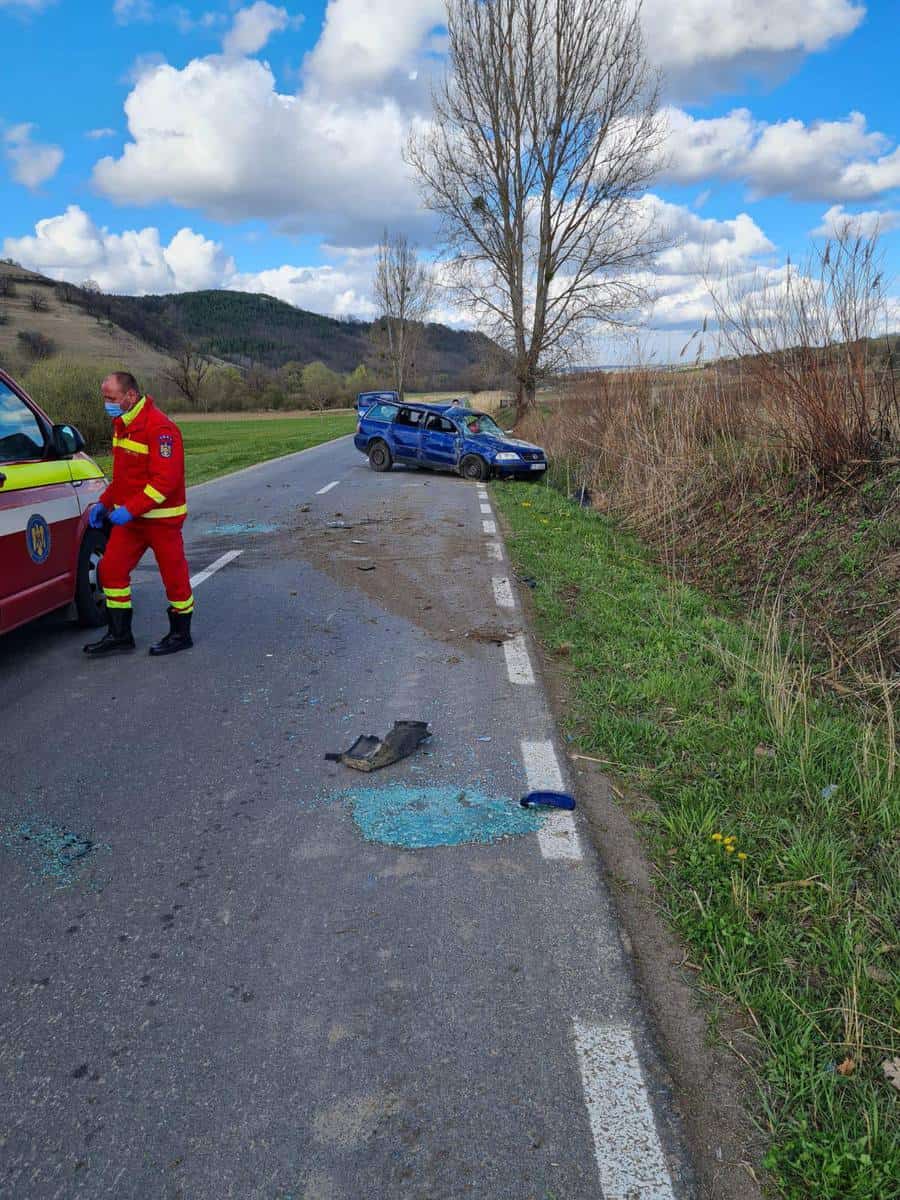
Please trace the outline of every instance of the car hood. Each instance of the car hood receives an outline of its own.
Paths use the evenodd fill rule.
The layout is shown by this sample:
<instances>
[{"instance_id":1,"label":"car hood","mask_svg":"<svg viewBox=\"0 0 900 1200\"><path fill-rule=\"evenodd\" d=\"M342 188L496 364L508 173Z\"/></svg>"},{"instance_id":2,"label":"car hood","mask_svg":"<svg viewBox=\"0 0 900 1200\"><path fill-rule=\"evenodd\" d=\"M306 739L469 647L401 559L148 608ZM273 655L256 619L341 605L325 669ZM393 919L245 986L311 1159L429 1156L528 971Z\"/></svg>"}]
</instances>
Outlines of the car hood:
<instances>
[{"instance_id":1,"label":"car hood","mask_svg":"<svg viewBox=\"0 0 900 1200\"><path fill-rule=\"evenodd\" d=\"M516 451L525 450L544 453L543 448L520 439L510 438L500 439L487 434L472 434L467 432L466 436L472 440L485 444L497 450L511 449Z\"/></svg>"}]
</instances>

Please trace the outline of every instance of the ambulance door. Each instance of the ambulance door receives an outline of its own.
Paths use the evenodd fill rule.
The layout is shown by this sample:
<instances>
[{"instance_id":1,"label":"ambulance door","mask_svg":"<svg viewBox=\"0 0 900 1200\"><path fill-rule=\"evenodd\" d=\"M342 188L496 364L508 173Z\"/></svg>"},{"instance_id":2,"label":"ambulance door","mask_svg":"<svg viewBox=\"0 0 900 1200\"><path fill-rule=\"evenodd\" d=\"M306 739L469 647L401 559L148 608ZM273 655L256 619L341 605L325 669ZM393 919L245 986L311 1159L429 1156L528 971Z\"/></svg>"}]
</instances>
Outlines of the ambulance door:
<instances>
[{"instance_id":1,"label":"ambulance door","mask_svg":"<svg viewBox=\"0 0 900 1200\"><path fill-rule=\"evenodd\" d=\"M70 602L74 593L74 569L81 510L67 460L49 457L49 428L16 391L0 378L0 630L6 630Z\"/></svg>"}]
</instances>

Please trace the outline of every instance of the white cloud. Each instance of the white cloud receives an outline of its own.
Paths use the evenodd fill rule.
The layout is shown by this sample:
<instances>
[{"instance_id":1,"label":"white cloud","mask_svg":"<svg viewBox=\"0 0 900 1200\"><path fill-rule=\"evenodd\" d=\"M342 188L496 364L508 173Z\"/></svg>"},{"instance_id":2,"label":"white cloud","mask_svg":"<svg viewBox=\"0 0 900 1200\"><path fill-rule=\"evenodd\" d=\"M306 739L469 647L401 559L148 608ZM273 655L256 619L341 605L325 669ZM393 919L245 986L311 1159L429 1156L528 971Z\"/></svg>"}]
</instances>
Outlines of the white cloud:
<instances>
[{"instance_id":1,"label":"white cloud","mask_svg":"<svg viewBox=\"0 0 900 1200\"><path fill-rule=\"evenodd\" d=\"M38 221L33 236L4 239L4 255L51 277L77 283L92 277L104 290L129 294L160 293L218 287L234 272L234 261L222 251L222 246L188 229L181 229L166 246L162 243L158 229L151 227L116 234L97 226L79 206L73 204L61 215Z\"/></svg>"},{"instance_id":2,"label":"white cloud","mask_svg":"<svg viewBox=\"0 0 900 1200\"><path fill-rule=\"evenodd\" d=\"M359 264L351 260L339 266L296 266L286 265L250 274L237 274L230 279L228 286L236 290L271 295L303 309L340 317L353 316L371 320L377 313L370 296L372 271L361 269Z\"/></svg>"},{"instance_id":3,"label":"white cloud","mask_svg":"<svg viewBox=\"0 0 900 1200\"><path fill-rule=\"evenodd\" d=\"M138 80L125 105L131 139L120 158L104 157L94 167L94 183L103 194L123 205L168 202L200 210L221 221L265 218L288 230L316 232L346 244L372 243L385 224L403 226L413 234L424 222L413 180L400 154L410 119L395 100L386 97L366 103L347 98L324 98L311 88L296 95L278 94L269 65L250 59L212 57L194 60L181 70L164 64L147 70Z\"/></svg>"},{"instance_id":4,"label":"white cloud","mask_svg":"<svg viewBox=\"0 0 900 1200\"><path fill-rule=\"evenodd\" d=\"M664 177L680 183L695 183L715 177L745 181L753 197L784 194L799 200L847 200L868 198L900 186L900 148L892 150L888 136L868 129L865 115L853 111L843 120L806 123L795 119L772 123L755 121L747 109L736 109L725 116L708 119L694 118L679 108L668 108L664 114L671 132L666 149L669 161Z\"/></svg>"},{"instance_id":5,"label":"white cloud","mask_svg":"<svg viewBox=\"0 0 900 1200\"><path fill-rule=\"evenodd\" d=\"M55 145L32 142L31 136L35 126L27 122L7 129L3 135L6 156L11 165L10 169L13 179L27 187L33 189L52 178L59 168L64 158L63 150Z\"/></svg>"},{"instance_id":6,"label":"white cloud","mask_svg":"<svg viewBox=\"0 0 900 1200\"><path fill-rule=\"evenodd\" d=\"M847 212L842 205L834 205L823 216L821 224L812 231L812 236L833 238L842 235L845 230L850 230L853 236L871 237L879 233L886 233L900 227L900 210L871 210L854 213Z\"/></svg>"},{"instance_id":7,"label":"white cloud","mask_svg":"<svg viewBox=\"0 0 900 1200\"><path fill-rule=\"evenodd\" d=\"M32 12L37 13L48 7L56 2L56 0L0 0L0 8L5 8L19 9L25 12Z\"/></svg>"},{"instance_id":8,"label":"white cloud","mask_svg":"<svg viewBox=\"0 0 900 1200\"><path fill-rule=\"evenodd\" d=\"M800 56L823 50L835 40L850 35L865 17L865 4L852 0L729 0L644 0L643 20L649 55L665 73L667 85L673 94L694 96L733 84L749 74L771 74L795 63Z\"/></svg>"},{"instance_id":9,"label":"white cloud","mask_svg":"<svg viewBox=\"0 0 900 1200\"><path fill-rule=\"evenodd\" d=\"M113 7L113 15L118 23L123 24L139 21L151 21L154 16L154 9L151 0L114 0Z\"/></svg>"},{"instance_id":10,"label":"white cloud","mask_svg":"<svg viewBox=\"0 0 900 1200\"><path fill-rule=\"evenodd\" d=\"M445 0L329 0L321 37L306 61L306 70L318 86L331 90L354 88L359 89L377 85L396 72L404 72L407 78L417 66L422 49L431 49L425 42L429 35L446 20Z\"/></svg>"},{"instance_id":11,"label":"white cloud","mask_svg":"<svg viewBox=\"0 0 900 1200\"><path fill-rule=\"evenodd\" d=\"M110 137L115 136L117 132L114 128L107 127L93 129L86 131L84 136L92 140L98 140Z\"/></svg>"},{"instance_id":12,"label":"white cloud","mask_svg":"<svg viewBox=\"0 0 900 1200\"><path fill-rule=\"evenodd\" d=\"M277 7L263 0L257 0L252 5L237 12L232 26L223 40L223 50L226 55L253 55L262 50L272 35L287 29L290 19L287 10L282 7Z\"/></svg>"}]
</instances>

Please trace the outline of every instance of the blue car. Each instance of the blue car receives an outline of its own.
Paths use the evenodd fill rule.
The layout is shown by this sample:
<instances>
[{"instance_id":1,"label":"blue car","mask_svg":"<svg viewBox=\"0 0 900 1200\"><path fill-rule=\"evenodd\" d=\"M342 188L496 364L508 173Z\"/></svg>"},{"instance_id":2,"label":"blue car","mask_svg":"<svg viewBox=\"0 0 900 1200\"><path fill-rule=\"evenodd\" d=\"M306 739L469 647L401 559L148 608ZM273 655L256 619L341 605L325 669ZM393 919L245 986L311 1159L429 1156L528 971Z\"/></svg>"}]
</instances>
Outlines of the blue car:
<instances>
[{"instance_id":1,"label":"blue car","mask_svg":"<svg viewBox=\"0 0 900 1200\"><path fill-rule=\"evenodd\" d=\"M356 448L367 456L373 471L389 471L395 462L426 468L458 472L465 479L484 480L493 477L539 479L547 469L546 453L539 447L508 436L489 415L455 405L441 406L379 402L367 410L360 418L354 441Z\"/></svg>"}]
</instances>

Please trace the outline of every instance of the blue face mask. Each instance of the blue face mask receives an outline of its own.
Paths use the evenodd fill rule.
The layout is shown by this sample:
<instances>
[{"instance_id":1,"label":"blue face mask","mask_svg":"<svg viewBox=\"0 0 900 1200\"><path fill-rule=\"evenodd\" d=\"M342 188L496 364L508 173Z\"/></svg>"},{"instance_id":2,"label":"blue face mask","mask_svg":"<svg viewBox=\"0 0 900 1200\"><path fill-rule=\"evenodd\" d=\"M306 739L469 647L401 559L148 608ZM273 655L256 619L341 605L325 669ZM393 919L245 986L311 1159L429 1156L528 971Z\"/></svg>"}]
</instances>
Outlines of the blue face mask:
<instances>
[{"instance_id":1,"label":"blue face mask","mask_svg":"<svg viewBox=\"0 0 900 1200\"><path fill-rule=\"evenodd\" d=\"M122 417L124 411L120 405L109 402L104 403L105 410L109 417L114 418Z\"/></svg>"}]
</instances>

